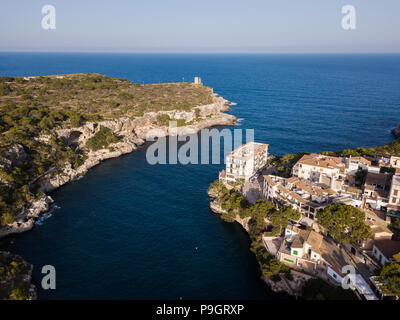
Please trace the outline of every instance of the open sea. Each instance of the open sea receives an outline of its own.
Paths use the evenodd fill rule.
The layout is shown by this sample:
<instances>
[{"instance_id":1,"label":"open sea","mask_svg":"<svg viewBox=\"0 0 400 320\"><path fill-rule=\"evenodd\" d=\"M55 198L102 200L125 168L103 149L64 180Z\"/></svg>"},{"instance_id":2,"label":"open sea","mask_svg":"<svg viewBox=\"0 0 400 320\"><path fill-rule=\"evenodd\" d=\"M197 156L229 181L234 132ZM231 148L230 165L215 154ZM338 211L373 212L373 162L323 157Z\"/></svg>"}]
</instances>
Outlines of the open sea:
<instances>
[{"instance_id":1,"label":"open sea","mask_svg":"<svg viewBox=\"0 0 400 320\"><path fill-rule=\"evenodd\" d=\"M55 207L30 232L0 240L0 249L19 254L34 265L34 283L38 286L39 299L180 299L288 299L286 295L273 293L260 279L260 272L254 256L249 250L249 238L239 225L225 223L209 210L206 191L210 182L216 179L223 165L151 165L146 162L146 144L133 153L106 161L90 170L83 178L66 185L51 194L55 201ZM137 83L189 81L198 76L217 93L234 103L231 113L241 119L236 129L255 129L255 141L270 143L269 151L272 155L304 151L315 152L357 147L370 147L393 141L390 131L400 120L400 55L274 55L82 54L42 53L0 53L0 75L23 76L90 72L125 78ZM41 289L41 268L45 265L54 265L57 272L57 289L45 291Z\"/></svg>"}]
</instances>

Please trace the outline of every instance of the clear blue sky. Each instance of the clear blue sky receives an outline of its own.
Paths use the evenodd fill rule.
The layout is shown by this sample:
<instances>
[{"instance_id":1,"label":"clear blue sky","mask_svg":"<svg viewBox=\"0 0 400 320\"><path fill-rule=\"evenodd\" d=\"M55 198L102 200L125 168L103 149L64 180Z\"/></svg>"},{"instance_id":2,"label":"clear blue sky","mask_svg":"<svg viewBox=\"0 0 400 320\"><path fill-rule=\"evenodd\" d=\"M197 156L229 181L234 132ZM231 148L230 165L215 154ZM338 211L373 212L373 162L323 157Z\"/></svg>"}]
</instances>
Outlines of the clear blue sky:
<instances>
[{"instance_id":1,"label":"clear blue sky","mask_svg":"<svg viewBox=\"0 0 400 320\"><path fill-rule=\"evenodd\" d=\"M68 51L83 52L90 51L113 52L243 52L268 53L283 52L287 53L310 52L400 52L400 0L228 0L109 0L0 0L0 51ZM355 6L357 10L357 29L353 31L346 31L341 28L341 7L347 4ZM41 7L47 4L54 5L57 11L56 30L42 30L41 25Z\"/></svg>"}]
</instances>

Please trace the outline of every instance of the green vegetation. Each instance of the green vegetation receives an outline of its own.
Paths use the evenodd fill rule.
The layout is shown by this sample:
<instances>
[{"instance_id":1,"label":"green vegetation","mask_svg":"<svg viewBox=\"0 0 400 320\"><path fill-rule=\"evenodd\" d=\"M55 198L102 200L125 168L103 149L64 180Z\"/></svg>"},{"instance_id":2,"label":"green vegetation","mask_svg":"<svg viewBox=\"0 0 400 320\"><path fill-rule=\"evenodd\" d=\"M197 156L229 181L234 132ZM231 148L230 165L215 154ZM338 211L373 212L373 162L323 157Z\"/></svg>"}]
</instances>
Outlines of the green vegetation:
<instances>
[{"instance_id":1,"label":"green vegetation","mask_svg":"<svg viewBox=\"0 0 400 320\"><path fill-rule=\"evenodd\" d=\"M357 208L349 205L339 204L331 204L324 209L318 212L317 215L318 223L322 225L326 229L328 234L333 237L336 241L343 242L349 242L354 243L362 239L368 238L371 234L370 227L364 224L365 217L365 213Z\"/></svg>"},{"instance_id":2,"label":"green vegetation","mask_svg":"<svg viewBox=\"0 0 400 320\"><path fill-rule=\"evenodd\" d=\"M368 170L358 170L355 175L356 185L361 186L365 183L366 178Z\"/></svg>"},{"instance_id":3,"label":"green vegetation","mask_svg":"<svg viewBox=\"0 0 400 320\"><path fill-rule=\"evenodd\" d=\"M286 155L276 157L269 160L268 161L268 165L277 167L276 168L276 175L283 177L288 178L291 176L291 172L292 168L299 159L304 155L310 153L306 153L302 152L304 153L290 154L284 154Z\"/></svg>"},{"instance_id":4,"label":"green vegetation","mask_svg":"<svg viewBox=\"0 0 400 320\"><path fill-rule=\"evenodd\" d=\"M231 222L235 221L238 214L242 219L249 218L249 234L252 241L251 250L256 256L261 265L263 275L270 278L274 281L279 281L282 274L288 279L291 279L290 268L280 262L273 256L268 253L264 246L261 239L263 234L268 228L272 228L271 234L277 235L281 233L283 228L291 221L297 221L301 215L298 211L288 208L277 209L274 203L259 199L255 204L251 204L235 189L228 190L222 181L216 180L209 187L209 193L218 198L219 203L222 209L228 212L220 216L224 221ZM267 218L271 224L267 224Z\"/></svg>"},{"instance_id":5,"label":"green vegetation","mask_svg":"<svg viewBox=\"0 0 400 320\"><path fill-rule=\"evenodd\" d=\"M279 210L276 207L274 203L259 199L255 204L251 204L234 188L230 190L227 189L223 182L216 180L210 185L209 189L218 199L221 209L225 210L227 213L221 215L222 219L228 222L233 222L238 214L241 219L250 218L249 223L249 234L252 239L256 239L270 227L272 228L270 232L273 235L281 234L283 230L290 221L297 221L301 218L301 213L288 207L285 207ZM271 225L267 225L266 219L268 219Z\"/></svg>"},{"instance_id":6,"label":"green vegetation","mask_svg":"<svg viewBox=\"0 0 400 320\"><path fill-rule=\"evenodd\" d=\"M335 152L322 152L321 154L332 156L342 157L355 156L364 156L368 157L379 156L400 156L400 140L396 140L388 144L369 148L363 148L359 147L354 149L346 149L341 151Z\"/></svg>"},{"instance_id":7,"label":"green vegetation","mask_svg":"<svg viewBox=\"0 0 400 320\"><path fill-rule=\"evenodd\" d=\"M150 111L171 110L189 110L200 105L212 103L212 88L184 83L151 84L145 85L133 84L128 80L112 78L97 74L72 74L61 76L35 77L28 78L0 77L0 227L12 223L17 213L27 207L32 200L39 197L35 185L28 186L34 179L50 170L60 171L68 165L77 168L87 159L85 151L58 138L53 134L56 128L82 126L86 121L97 122L102 120L124 116L134 118ZM88 141L87 147L94 151L121 140L104 127ZM17 146L21 147L16 154L10 154L10 150ZM47 139L37 139L46 135Z\"/></svg>"},{"instance_id":8,"label":"green vegetation","mask_svg":"<svg viewBox=\"0 0 400 320\"><path fill-rule=\"evenodd\" d=\"M378 275L379 281L383 284L380 288L384 294L392 295L395 296L400 297L400 265L396 263L390 262L392 263L387 263L378 271Z\"/></svg>"},{"instance_id":9,"label":"green vegetation","mask_svg":"<svg viewBox=\"0 0 400 320\"><path fill-rule=\"evenodd\" d=\"M158 116L157 114L156 124L160 126L169 126L169 122L171 121L175 121L177 127L186 126L190 125L196 122L198 122L204 119L199 118L196 118L191 121L186 121L183 119L177 119L169 118L171 117L167 114L159 114Z\"/></svg>"},{"instance_id":10,"label":"green vegetation","mask_svg":"<svg viewBox=\"0 0 400 320\"><path fill-rule=\"evenodd\" d=\"M258 200L255 204L250 207L247 212L247 216L250 216L251 218L249 222L249 233L251 238L255 239L262 234L262 232L266 230L267 226L265 219L268 215L275 211L275 206L272 202L268 202L264 200Z\"/></svg>"},{"instance_id":11,"label":"green vegetation","mask_svg":"<svg viewBox=\"0 0 400 320\"><path fill-rule=\"evenodd\" d=\"M391 222L388 227L394 233L393 237L393 241L394 240L400 241L400 218L391 217Z\"/></svg>"},{"instance_id":12,"label":"green vegetation","mask_svg":"<svg viewBox=\"0 0 400 320\"><path fill-rule=\"evenodd\" d=\"M98 151L96 150L107 148L110 144L119 142L122 138L115 136L109 128L104 126L101 126L99 131L92 137L87 141L86 146L93 151Z\"/></svg>"},{"instance_id":13,"label":"green vegetation","mask_svg":"<svg viewBox=\"0 0 400 320\"><path fill-rule=\"evenodd\" d=\"M250 203L238 192L232 189L231 191L224 195L220 200L220 207L224 210L228 212L220 217L227 222L233 222L237 215L238 215L244 218L247 216L249 207L250 207Z\"/></svg>"},{"instance_id":14,"label":"green vegetation","mask_svg":"<svg viewBox=\"0 0 400 320\"><path fill-rule=\"evenodd\" d=\"M33 77L28 80L22 78L0 77L0 94L4 101L12 101L16 104L27 103L48 106L53 110L62 111L66 110L85 115L91 115L95 114L102 117L140 116L147 112L165 110L189 110L194 107L212 103L212 89L204 86L197 86L190 83L169 83L141 85L132 83L125 79L112 78L98 74L71 74L71 75L43 77Z\"/></svg>"},{"instance_id":15,"label":"green vegetation","mask_svg":"<svg viewBox=\"0 0 400 320\"><path fill-rule=\"evenodd\" d=\"M328 284L320 279L310 279L303 285L302 290L302 297L307 300L356 300L356 296L354 295L353 291L349 290L345 290L340 287L335 287Z\"/></svg>"},{"instance_id":16,"label":"green vegetation","mask_svg":"<svg viewBox=\"0 0 400 320\"><path fill-rule=\"evenodd\" d=\"M280 234L282 233L284 228L288 225L289 221L297 221L301 218L301 214L299 211L292 209L288 207L286 207L280 210L275 210L269 217L269 221L270 219L272 226L273 224L273 230L275 229L276 230L275 234Z\"/></svg>"},{"instance_id":17,"label":"green vegetation","mask_svg":"<svg viewBox=\"0 0 400 320\"><path fill-rule=\"evenodd\" d=\"M280 278L279 274L284 274L286 278L291 278L290 272L290 268L283 264L273 256L268 253L261 241L253 241L251 245L251 251L255 254L257 259L261 265L262 273L265 276L279 282Z\"/></svg>"},{"instance_id":18,"label":"green vegetation","mask_svg":"<svg viewBox=\"0 0 400 320\"><path fill-rule=\"evenodd\" d=\"M0 253L0 300L25 300L29 298L29 294L30 282L26 280L31 268L28 263L24 261L21 257L1 252Z\"/></svg>"},{"instance_id":19,"label":"green vegetation","mask_svg":"<svg viewBox=\"0 0 400 320\"><path fill-rule=\"evenodd\" d=\"M335 151L326 151L320 153L328 156L344 157L355 156L371 157L378 156L400 156L400 140L396 140L388 144L374 147L370 148L364 148L360 147L353 149L345 149L341 151L333 152ZM278 156L268 161L268 164L272 166L276 166L276 175L287 178L291 176L291 171L296 162L304 155L310 153L304 152L293 154L286 154L282 156ZM393 169L382 169L382 172L388 171L392 173ZM362 176L357 178L363 178Z\"/></svg>"}]
</instances>

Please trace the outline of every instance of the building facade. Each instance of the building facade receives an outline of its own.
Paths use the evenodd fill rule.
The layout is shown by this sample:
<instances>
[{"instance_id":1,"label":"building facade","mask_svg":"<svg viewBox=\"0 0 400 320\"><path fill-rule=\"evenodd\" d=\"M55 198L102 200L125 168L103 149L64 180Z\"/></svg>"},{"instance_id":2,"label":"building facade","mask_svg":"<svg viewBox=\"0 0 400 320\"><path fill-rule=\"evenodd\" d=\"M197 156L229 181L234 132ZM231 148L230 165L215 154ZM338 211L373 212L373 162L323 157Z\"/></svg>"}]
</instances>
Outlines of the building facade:
<instances>
[{"instance_id":1,"label":"building facade","mask_svg":"<svg viewBox=\"0 0 400 320\"><path fill-rule=\"evenodd\" d=\"M248 181L257 171L266 166L268 158L268 144L264 144L252 142L250 142L236 149L229 154L226 158L226 170L225 177L226 181L234 182L240 180Z\"/></svg>"}]
</instances>

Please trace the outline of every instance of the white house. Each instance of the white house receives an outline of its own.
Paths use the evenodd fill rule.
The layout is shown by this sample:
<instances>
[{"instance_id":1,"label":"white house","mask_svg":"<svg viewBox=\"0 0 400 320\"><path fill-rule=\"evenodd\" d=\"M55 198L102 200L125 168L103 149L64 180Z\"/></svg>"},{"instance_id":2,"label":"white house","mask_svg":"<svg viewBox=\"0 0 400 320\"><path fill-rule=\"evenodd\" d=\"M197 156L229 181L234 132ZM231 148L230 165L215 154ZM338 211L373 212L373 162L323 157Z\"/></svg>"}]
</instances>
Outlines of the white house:
<instances>
[{"instance_id":1,"label":"white house","mask_svg":"<svg viewBox=\"0 0 400 320\"><path fill-rule=\"evenodd\" d=\"M372 253L376 260L382 265L383 265L388 262L393 261L397 261L398 257L398 255L400 252L400 241L396 241L388 239L379 239L374 242Z\"/></svg>"},{"instance_id":2,"label":"white house","mask_svg":"<svg viewBox=\"0 0 400 320\"><path fill-rule=\"evenodd\" d=\"M344 182L345 178L345 165L340 157L334 157L326 156L318 154L311 154L309 155L304 155L294 166L292 170L292 174L293 176L312 181L318 183L323 183L327 185L334 190L340 190Z\"/></svg>"},{"instance_id":3,"label":"white house","mask_svg":"<svg viewBox=\"0 0 400 320\"><path fill-rule=\"evenodd\" d=\"M320 247L323 239L323 236L312 230L303 230L292 226L288 226L285 230L285 237L280 249L278 252L278 259L282 262L284 262L298 266L305 262L310 262L314 265L314 269L315 269L321 257Z\"/></svg>"},{"instance_id":4,"label":"white house","mask_svg":"<svg viewBox=\"0 0 400 320\"><path fill-rule=\"evenodd\" d=\"M346 169L346 173L353 175L358 171L361 170L368 170L368 167L371 166L371 161L363 157L355 157L349 156L351 157L345 158Z\"/></svg>"}]
</instances>

